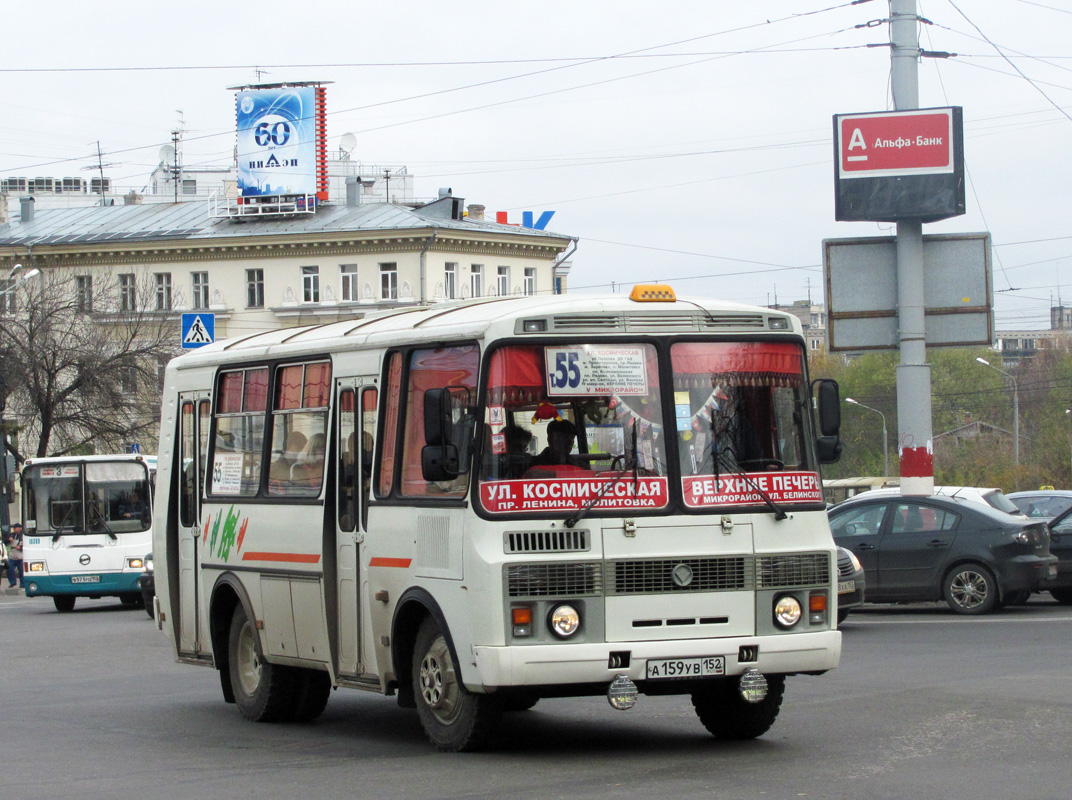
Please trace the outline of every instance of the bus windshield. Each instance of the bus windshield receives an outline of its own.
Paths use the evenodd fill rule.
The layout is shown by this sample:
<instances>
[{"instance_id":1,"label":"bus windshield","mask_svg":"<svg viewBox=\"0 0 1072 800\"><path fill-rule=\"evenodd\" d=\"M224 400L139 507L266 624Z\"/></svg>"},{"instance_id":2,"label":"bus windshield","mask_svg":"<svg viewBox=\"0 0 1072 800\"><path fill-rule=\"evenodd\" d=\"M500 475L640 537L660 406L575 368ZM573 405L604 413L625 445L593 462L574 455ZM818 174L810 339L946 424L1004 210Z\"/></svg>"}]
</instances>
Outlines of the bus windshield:
<instances>
[{"instance_id":1,"label":"bus windshield","mask_svg":"<svg viewBox=\"0 0 1072 800\"><path fill-rule=\"evenodd\" d=\"M660 385L659 356L653 344L629 343L501 347L491 355L479 484L481 506L488 512L510 514L581 510L660 510L670 507L670 480L678 482L685 506L696 510L781 503L822 503L821 485L805 427L809 399L802 348L790 343L689 341L670 346L673 386Z\"/></svg>"},{"instance_id":2,"label":"bus windshield","mask_svg":"<svg viewBox=\"0 0 1072 800\"><path fill-rule=\"evenodd\" d=\"M27 530L39 533L80 534L141 532L149 529L151 522L151 505L149 475L146 466L140 462L102 462L92 462L33 465L23 473Z\"/></svg>"}]
</instances>

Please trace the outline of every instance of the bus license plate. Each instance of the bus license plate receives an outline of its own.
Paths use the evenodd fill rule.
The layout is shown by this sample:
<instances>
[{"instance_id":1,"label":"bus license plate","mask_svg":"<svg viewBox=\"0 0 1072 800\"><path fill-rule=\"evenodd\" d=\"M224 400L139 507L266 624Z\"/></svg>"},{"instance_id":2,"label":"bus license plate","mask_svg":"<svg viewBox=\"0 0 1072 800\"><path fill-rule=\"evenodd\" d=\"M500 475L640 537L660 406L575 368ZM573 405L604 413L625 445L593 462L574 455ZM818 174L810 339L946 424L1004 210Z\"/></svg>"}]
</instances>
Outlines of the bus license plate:
<instances>
[{"instance_id":1,"label":"bus license plate","mask_svg":"<svg viewBox=\"0 0 1072 800\"><path fill-rule=\"evenodd\" d=\"M88 583L100 583L101 579L100 575L82 575L78 576L71 576L71 584L77 583L79 584Z\"/></svg>"},{"instance_id":2,"label":"bus license plate","mask_svg":"<svg viewBox=\"0 0 1072 800\"><path fill-rule=\"evenodd\" d=\"M850 593L855 591L855 580L850 580L848 581L843 581L838 583L838 594Z\"/></svg>"},{"instance_id":3,"label":"bus license plate","mask_svg":"<svg viewBox=\"0 0 1072 800\"><path fill-rule=\"evenodd\" d=\"M672 679L720 676L725 674L725 660L723 656L647 660L646 679Z\"/></svg>"}]
</instances>

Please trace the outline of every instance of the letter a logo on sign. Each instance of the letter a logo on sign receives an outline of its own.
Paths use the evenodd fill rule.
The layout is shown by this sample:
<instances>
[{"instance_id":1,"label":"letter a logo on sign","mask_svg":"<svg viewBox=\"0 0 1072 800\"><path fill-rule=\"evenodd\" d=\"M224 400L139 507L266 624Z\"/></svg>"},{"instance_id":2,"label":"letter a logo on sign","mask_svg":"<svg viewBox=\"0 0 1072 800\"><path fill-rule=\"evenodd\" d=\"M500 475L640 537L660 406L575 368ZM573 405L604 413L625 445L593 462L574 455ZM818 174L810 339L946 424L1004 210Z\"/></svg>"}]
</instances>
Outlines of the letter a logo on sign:
<instances>
[{"instance_id":1,"label":"letter a logo on sign","mask_svg":"<svg viewBox=\"0 0 1072 800\"><path fill-rule=\"evenodd\" d=\"M197 348L214 342L214 314L182 314L182 349Z\"/></svg>"},{"instance_id":2,"label":"letter a logo on sign","mask_svg":"<svg viewBox=\"0 0 1072 800\"><path fill-rule=\"evenodd\" d=\"M866 143L860 129L855 127L846 151L850 152L857 147L866 150ZM867 155L859 155L853 156L851 155L846 157L848 161L867 161Z\"/></svg>"}]
</instances>

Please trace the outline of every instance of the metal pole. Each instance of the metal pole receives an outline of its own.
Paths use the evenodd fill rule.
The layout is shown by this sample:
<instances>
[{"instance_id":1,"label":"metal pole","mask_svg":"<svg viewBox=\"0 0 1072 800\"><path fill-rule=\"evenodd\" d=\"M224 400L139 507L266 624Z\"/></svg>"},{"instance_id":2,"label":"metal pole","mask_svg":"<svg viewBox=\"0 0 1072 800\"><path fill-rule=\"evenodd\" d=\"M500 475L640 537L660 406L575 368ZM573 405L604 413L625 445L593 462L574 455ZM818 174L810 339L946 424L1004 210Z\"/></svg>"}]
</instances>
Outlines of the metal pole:
<instances>
[{"instance_id":1,"label":"metal pole","mask_svg":"<svg viewBox=\"0 0 1072 800\"><path fill-rule=\"evenodd\" d=\"M930 364L926 361L924 277L922 250L922 219L916 218L897 221L896 237L899 341L900 362L897 368L898 447L902 495L933 495L934 485ZM891 0L891 86L895 110L918 109L918 60L920 52L918 40L918 18L915 0Z\"/></svg>"}]
</instances>

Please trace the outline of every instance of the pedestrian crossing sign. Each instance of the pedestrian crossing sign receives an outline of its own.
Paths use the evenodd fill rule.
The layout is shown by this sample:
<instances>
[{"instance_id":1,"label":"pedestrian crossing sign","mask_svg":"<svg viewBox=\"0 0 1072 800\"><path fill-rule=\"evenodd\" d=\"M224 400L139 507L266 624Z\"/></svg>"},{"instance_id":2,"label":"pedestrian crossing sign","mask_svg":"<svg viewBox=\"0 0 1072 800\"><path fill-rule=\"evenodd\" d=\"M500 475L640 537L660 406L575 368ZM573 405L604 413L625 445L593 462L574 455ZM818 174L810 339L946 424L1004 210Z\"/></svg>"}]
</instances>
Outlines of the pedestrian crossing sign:
<instances>
[{"instance_id":1,"label":"pedestrian crossing sign","mask_svg":"<svg viewBox=\"0 0 1072 800\"><path fill-rule=\"evenodd\" d=\"M214 342L214 314L210 313L182 313L181 344L183 349L197 348Z\"/></svg>"}]
</instances>

